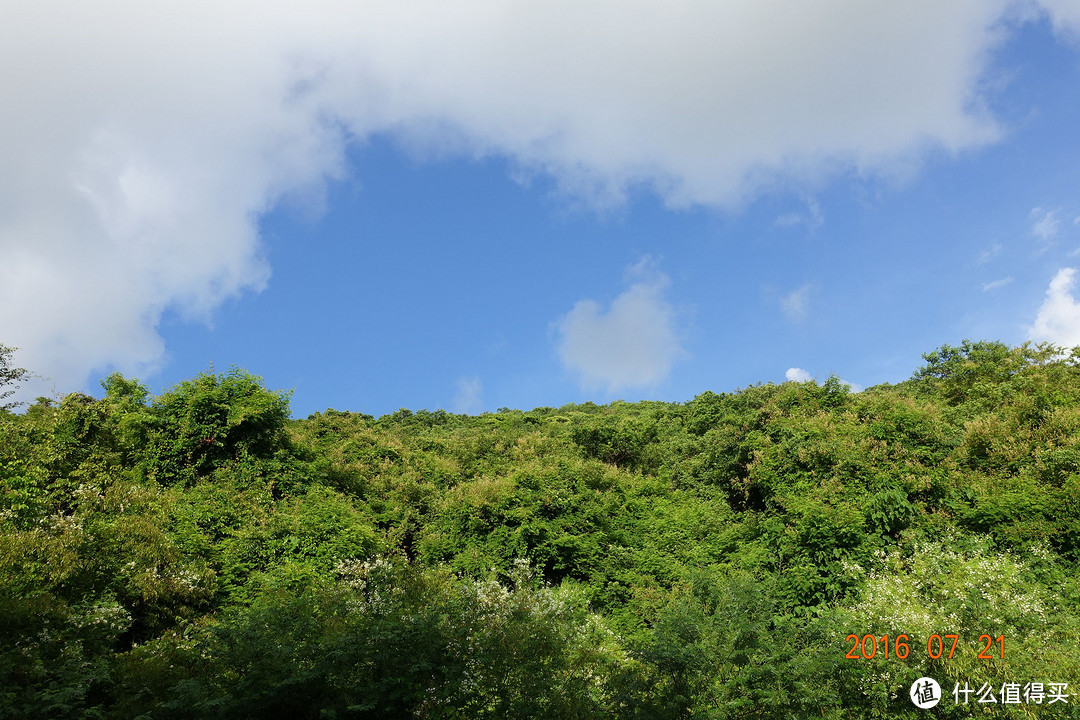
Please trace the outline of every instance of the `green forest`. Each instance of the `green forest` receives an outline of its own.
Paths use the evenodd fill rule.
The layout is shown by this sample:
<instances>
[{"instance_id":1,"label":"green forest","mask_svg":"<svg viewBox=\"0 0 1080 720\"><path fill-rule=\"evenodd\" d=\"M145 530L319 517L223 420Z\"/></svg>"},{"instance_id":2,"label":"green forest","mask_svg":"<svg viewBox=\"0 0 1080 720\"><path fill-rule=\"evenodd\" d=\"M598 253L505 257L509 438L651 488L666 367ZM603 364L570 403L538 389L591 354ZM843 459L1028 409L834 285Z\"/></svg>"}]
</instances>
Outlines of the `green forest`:
<instances>
[{"instance_id":1,"label":"green forest","mask_svg":"<svg viewBox=\"0 0 1080 720\"><path fill-rule=\"evenodd\" d=\"M1080 717L1080 349L967 341L930 352L908 380L855 393L839 380L754 385L734 392L704 392L688 402L590 403L470 415L403 410L381 417L331 410L293 420L288 397L244 369L205 372L154 397L140 381L112 374L97 398L78 393L16 407L10 394L26 377L10 347L0 350L0 718L759 718ZM915 707L908 690L922 676L940 682L941 702L931 711Z\"/></svg>"}]
</instances>

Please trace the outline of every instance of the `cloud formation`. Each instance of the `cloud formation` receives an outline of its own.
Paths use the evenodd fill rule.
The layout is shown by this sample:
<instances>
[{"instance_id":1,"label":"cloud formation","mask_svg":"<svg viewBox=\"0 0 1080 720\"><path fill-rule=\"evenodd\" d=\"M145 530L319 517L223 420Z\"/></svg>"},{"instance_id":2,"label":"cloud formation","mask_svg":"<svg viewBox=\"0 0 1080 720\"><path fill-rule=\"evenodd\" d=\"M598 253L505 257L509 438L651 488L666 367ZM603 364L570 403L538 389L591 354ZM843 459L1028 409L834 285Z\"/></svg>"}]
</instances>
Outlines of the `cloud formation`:
<instances>
[{"instance_id":1,"label":"cloud formation","mask_svg":"<svg viewBox=\"0 0 1080 720\"><path fill-rule=\"evenodd\" d=\"M785 377L787 381L799 383L807 382L813 379L808 371L798 367L791 367L785 373Z\"/></svg>"},{"instance_id":2,"label":"cloud formation","mask_svg":"<svg viewBox=\"0 0 1080 720\"><path fill-rule=\"evenodd\" d=\"M817 200L810 198L807 201L807 213L795 212L786 213L777 217L774 223L777 227L789 228L800 226L804 226L811 231L818 229L824 224L824 214Z\"/></svg>"},{"instance_id":3,"label":"cloud formation","mask_svg":"<svg viewBox=\"0 0 1080 720\"><path fill-rule=\"evenodd\" d=\"M1013 277L1010 276L983 284L982 289L985 292L995 290L1008 285L1014 281Z\"/></svg>"},{"instance_id":4,"label":"cloud formation","mask_svg":"<svg viewBox=\"0 0 1080 720\"><path fill-rule=\"evenodd\" d=\"M847 381L839 377L839 382L844 385L848 386L849 392L854 393L860 393L865 389L860 385Z\"/></svg>"},{"instance_id":5,"label":"cloud formation","mask_svg":"<svg viewBox=\"0 0 1080 720\"><path fill-rule=\"evenodd\" d=\"M577 301L572 310L552 324L557 336L556 350L564 368L578 375L582 386L588 389L605 389L609 394L625 389L653 386L667 378L674 363L684 352L677 332L675 311L665 296L670 278L656 270L654 262L648 256L627 270L626 277L629 287L615 298L607 310L591 299Z\"/></svg>"},{"instance_id":6,"label":"cloud formation","mask_svg":"<svg viewBox=\"0 0 1080 720\"><path fill-rule=\"evenodd\" d=\"M1080 346L1080 306L1073 294L1076 282L1076 269L1066 267L1059 270L1050 282L1045 298L1036 315L1034 323L1028 330L1028 339L1036 342L1045 341L1067 347Z\"/></svg>"},{"instance_id":7,"label":"cloud formation","mask_svg":"<svg viewBox=\"0 0 1080 720\"><path fill-rule=\"evenodd\" d=\"M1046 210L1040 207L1036 207L1031 211L1030 216L1032 223L1032 234L1041 240L1046 241L1051 241L1058 235L1060 228L1060 223L1057 217L1057 210Z\"/></svg>"},{"instance_id":8,"label":"cloud formation","mask_svg":"<svg viewBox=\"0 0 1080 720\"><path fill-rule=\"evenodd\" d=\"M90 371L112 365L129 372L148 372L164 358L157 325L164 312L205 319L227 298L263 288L271 275L257 235L259 217L286 197L317 205L325 182L346 176L345 149L375 133L391 134L418 152L507 156L517 172L549 174L563 190L599 203L620 201L631 187L651 189L671 205L733 205L774 186L811 185L832 172L890 173L934 147L955 151L992 142L999 133L976 93L980 76L1008 0L913 1L882 6L844 0L810 3L686 0L663 4L466 0L461 2L333 0L255 5L237 0L194 0L168 8L121 0L86 3L13 0L0 25L0 338L23 348L22 361L67 388L79 386ZM1068 3L1056 4L1055 27L1072 28Z\"/></svg>"},{"instance_id":9,"label":"cloud formation","mask_svg":"<svg viewBox=\"0 0 1080 720\"><path fill-rule=\"evenodd\" d=\"M809 295L813 285L808 283L803 285L780 298L780 308L788 319L794 321L800 321L806 317L808 311L809 301Z\"/></svg>"},{"instance_id":10,"label":"cloud formation","mask_svg":"<svg viewBox=\"0 0 1080 720\"><path fill-rule=\"evenodd\" d=\"M989 248L982 250L979 254L976 260L976 264L981 266L990 262L996 258L1001 254L1003 247L1001 243L996 243Z\"/></svg>"},{"instance_id":11,"label":"cloud formation","mask_svg":"<svg viewBox=\"0 0 1080 720\"><path fill-rule=\"evenodd\" d=\"M457 382L453 405L453 412L460 414L480 414L483 409L483 386L479 377L474 376L460 378Z\"/></svg>"},{"instance_id":12,"label":"cloud formation","mask_svg":"<svg viewBox=\"0 0 1080 720\"><path fill-rule=\"evenodd\" d=\"M1080 6L1073 0L1039 0L1038 4L1049 16L1057 34L1072 42L1080 44Z\"/></svg>"}]
</instances>

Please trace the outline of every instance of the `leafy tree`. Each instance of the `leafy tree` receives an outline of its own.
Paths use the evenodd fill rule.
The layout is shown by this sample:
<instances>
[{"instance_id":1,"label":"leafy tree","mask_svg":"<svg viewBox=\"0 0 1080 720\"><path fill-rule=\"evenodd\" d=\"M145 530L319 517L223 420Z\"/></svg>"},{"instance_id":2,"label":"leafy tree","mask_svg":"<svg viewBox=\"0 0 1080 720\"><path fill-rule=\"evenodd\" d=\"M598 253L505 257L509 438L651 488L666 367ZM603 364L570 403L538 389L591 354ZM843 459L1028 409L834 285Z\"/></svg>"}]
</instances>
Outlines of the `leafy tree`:
<instances>
[{"instance_id":1,"label":"leafy tree","mask_svg":"<svg viewBox=\"0 0 1080 720\"><path fill-rule=\"evenodd\" d=\"M16 349L0 343L0 401L14 394L17 389L18 383L24 380L29 376L29 372L25 369L12 366L12 356ZM22 403L8 402L10 403L0 403L0 412L8 412Z\"/></svg>"},{"instance_id":2,"label":"leafy tree","mask_svg":"<svg viewBox=\"0 0 1080 720\"><path fill-rule=\"evenodd\" d=\"M263 387L261 379L235 367L224 375L204 373L153 400L140 439L148 451L144 456L148 473L162 483L188 482L207 475L230 462L247 458L260 459L270 458L287 446L285 427L289 415L288 394L269 391ZM119 379L108 383L109 399L138 406L142 386L127 386Z\"/></svg>"},{"instance_id":3,"label":"leafy tree","mask_svg":"<svg viewBox=\"0 0 1080 720\"><path fill-rule=\"evenodd\" d=\"M1011 348L1002 342L972 341L965 339L958 348L945 344L935 351L922 355L927 364L912 376L914 381L940 395L951 404L957 404L966 400L974 393L980 390L984 392L991 386L1003 383L1028 367L1049 362L1062 354L1062 349L1049 344L1043 343L1033 346L1029 343Z\"/></svg>"}]
</instances>

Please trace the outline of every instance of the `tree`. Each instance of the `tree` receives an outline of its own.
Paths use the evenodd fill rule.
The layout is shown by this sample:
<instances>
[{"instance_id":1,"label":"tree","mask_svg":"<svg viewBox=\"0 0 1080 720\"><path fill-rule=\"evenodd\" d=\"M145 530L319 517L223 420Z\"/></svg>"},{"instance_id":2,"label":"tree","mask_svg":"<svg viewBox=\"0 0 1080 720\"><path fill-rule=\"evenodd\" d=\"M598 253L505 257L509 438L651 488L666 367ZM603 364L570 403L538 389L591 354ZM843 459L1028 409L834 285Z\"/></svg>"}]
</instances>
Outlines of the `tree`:
<instances>
[{"instance_id":1,"label":"tree","mask_svg":"<svg viewBox=\"0 0 1080 720\"><path fill-rule=\"evenodd\" d=\"M289 415L289 393L271 391L263 387L262 379L236 367L225 374L204 373L189 381L185 381L152 401L145 420L139 420L132 429L144 434L143 447L148 454L150 474L162 482L189 481L212 474L215 469L241 459L270 458L287 444L285 428ZM138 415L145 398L145 389L137 383L113 377L107 380L107 398L116 402L126 402Z\"/></svg>"},{"instance_id":2,"label":"tree","mask_svg":"<svg viewBox=\"0 0 1080 720\"><path fill-rule=\"evenodd\" d=\"M927 364L914 373L912 379L930 389L937 392L950 404L959 404L978 394L978 389L1004 383L1026 368L1046 364L1063 355L1065 349L1046 343L1034 345L1027 343L1017 347L1011 347L999 341L977 341L964 340L958 348L945 344L935 351L922 355Z\"/></svg>"},{"instance_id":3,"label":"tree","mask_svg":"<svg viewBox=\"0 0 1080 720\"><path fill-rule=\"evenodd\" d=\"M10 347L0 344L0 401L14 394L20 382L24 380L29 376L29 372L22 368L13 367L11 357L17 348ZM0 412L6 412L22 404L18 402L4 403L0 402ZM10 389L3 389L8 386L15 386Z\"/></svg>"}]
</instances>

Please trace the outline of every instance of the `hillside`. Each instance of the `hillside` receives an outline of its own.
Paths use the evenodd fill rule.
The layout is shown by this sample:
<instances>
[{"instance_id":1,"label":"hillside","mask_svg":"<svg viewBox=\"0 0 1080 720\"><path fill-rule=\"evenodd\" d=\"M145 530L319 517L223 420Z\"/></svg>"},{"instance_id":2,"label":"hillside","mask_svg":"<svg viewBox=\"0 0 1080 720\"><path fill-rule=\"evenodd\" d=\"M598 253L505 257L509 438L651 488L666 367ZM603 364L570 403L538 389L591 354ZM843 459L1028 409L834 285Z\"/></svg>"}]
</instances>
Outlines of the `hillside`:
<instances>
[{"instance_id":1,"label":"hillside","mask_svg":"<svg viewBox=\"0 0 1080 720\"><path fill-rule=\"evenodd\" d=\"M291 420L287 398L244 370L202 374L155 398L137 380L111 376L100 400L79 393L0 415L0 717L209 718L829 718L926 717L907 696L913 680L933 676L945 694L935 716L1077 717L1080 696L1051 703L1051 683L1080 692L1080 355L1053 348L967 342L928 353L910 380L853 394L839 381L757 385L731 393L705 392L688 402L587 404L470 416L407 409L380 418L333 410ZM1047 699L1004 702L1011 684L1044 683ZM995 704L954 701L955 685L993 688Z\"/></svg>"}]
</instances>

